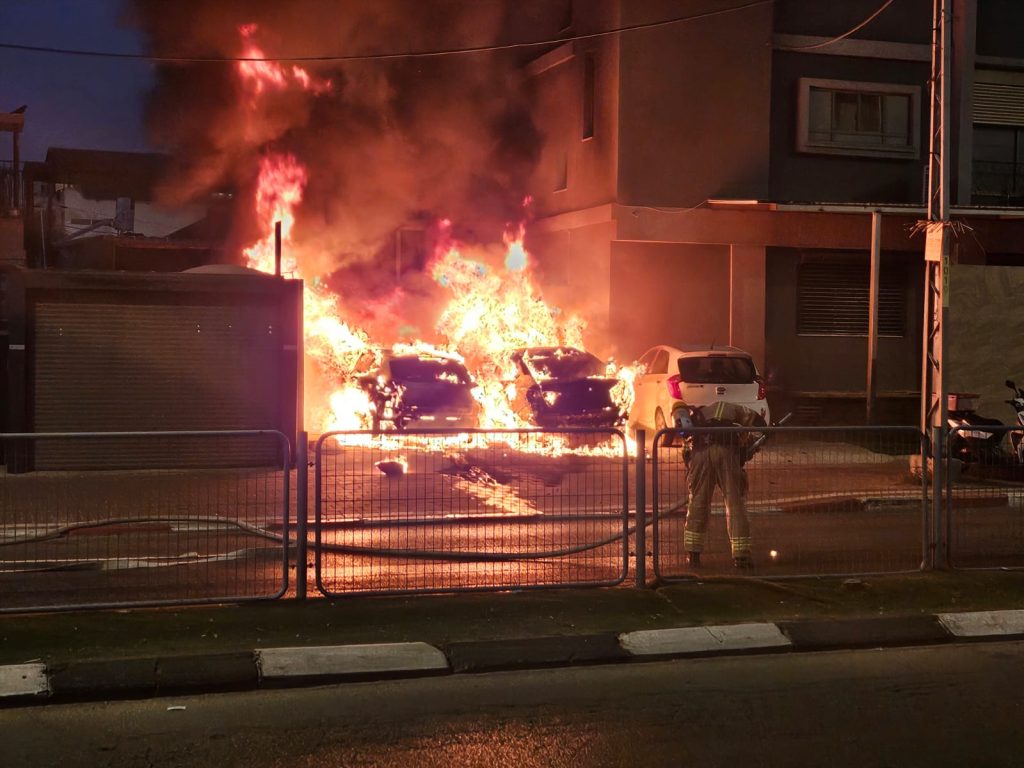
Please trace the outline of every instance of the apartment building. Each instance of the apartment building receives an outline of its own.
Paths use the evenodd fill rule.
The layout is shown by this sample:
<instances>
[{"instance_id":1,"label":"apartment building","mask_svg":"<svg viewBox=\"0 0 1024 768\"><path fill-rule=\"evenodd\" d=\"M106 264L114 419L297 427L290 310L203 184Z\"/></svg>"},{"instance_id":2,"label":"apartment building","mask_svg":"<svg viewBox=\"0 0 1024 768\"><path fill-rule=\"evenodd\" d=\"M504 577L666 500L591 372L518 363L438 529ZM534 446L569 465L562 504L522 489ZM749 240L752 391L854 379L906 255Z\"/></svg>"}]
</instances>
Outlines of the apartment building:
<instances>
[{"instance_id":1,"label":"apartment building","mask_svg":"<svg viewBox=\"0 0 1024 768\"><path fill-rule=\"evenodd\" d=\"M548 140L533 183L537 214L530 238L553 298L588 314L592 328L619 358L633 359L653 344L729 343L752 351L781 407L795 409L807 420L839 416L863 419L867 387L868 282L873 213L880 213L881 253L876 379L879 420L916 424L919 404L923 329L924 235L916 224L926 216L933 11L932 0L852 0L839 4L802 0L766 2L638 0L606 1L560 10L574 39L527 64L537 96L536 118ZM1004 377L1024 377L1024 347L1006 343L1019 333L1011 310L1024 276L1024 39L1012 33L1024 23L1024 6L1007 0L954 0L951 129L952 218L959 223L950 276L949 380L952 388L982 393L983 403L999 407Z\"/></svg>"}]
</instances>

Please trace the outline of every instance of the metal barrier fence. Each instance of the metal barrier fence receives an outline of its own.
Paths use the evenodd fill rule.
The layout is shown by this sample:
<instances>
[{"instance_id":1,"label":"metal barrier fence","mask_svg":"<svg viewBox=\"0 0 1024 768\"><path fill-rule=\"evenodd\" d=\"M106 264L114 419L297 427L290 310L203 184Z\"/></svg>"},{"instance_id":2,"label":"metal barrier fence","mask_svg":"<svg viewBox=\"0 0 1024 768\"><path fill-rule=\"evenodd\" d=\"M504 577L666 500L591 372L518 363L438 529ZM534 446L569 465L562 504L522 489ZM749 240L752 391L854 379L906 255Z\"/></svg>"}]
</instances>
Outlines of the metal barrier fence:
<instances>
[{"instance_id":1,"label":"metal barrier fence","mask_svg":"<svg viewBox=\"0 0 1024 768\"><path fill-rule=\"evenodd\" d=\"M723 573L773 578L906 572L932 565L966 568L1024 568L1024 462L1015 448L1024 427L985 427L997 437L979 454L968 457L971 428L951 429L945 447L945 491L939 504L930 503L929 464L921 471L920 456L930 454L918 429L898 427L716 428L716 433L764 433L769 439L745 466L754 561L752 570L734 570L720 492L713 500L700 570L685 563L683 542L689 475L674 429L657 433L650 462L629 457L625 437L617 430L524 430L424 431L379 435L361 431L323 434L315 444L315 585L324 595L405 593L616 585L627 579L634 544L636 584L647 583L645 508L649 509L653 577L667 582ZM42 434L0 434L7 471L0 471L0 613L272 599L289 594L289 565L296 568L295 596L304 597L308 477L303 439L293 471L289 440L278 431ZM290 542L290 515L296 523L296 542ZM634 495L639 527L630 524Z\"/></svg>"},{"instance_id":2,"label":"metal barrier fence","mask_svg":"<svg viewBox=\"0 0 1024 768\"><path fill-rule=\"evenodd\" d=\"M7 470L0 474L0 612L31 611L219 602L278 598L288 588L288 519L291 457L288 439L277 431L222 431L218 432L0 434ZM224 466L243 457L270 457L259 466Z\"/></svg>"},{"instance_id":3,"label":"metal barrier fence","mask_svg":"<svg viewBox=\"0 0 1024 768\"><path fill-rule=\"evenodd\" d=\"M715 492L708 521L705 546L698 569L686 563L683 540L688 498L688 472L682 448L667 444L683 442L675 430L662 430L655 435L651 471L653 570L657 579L669 581L716 573L745 574L770 578L818 575L853 575L915 571L928 561L931 541L927 480L920 471L912 472L913 457L922 455L924 438L917 429L898 427L773 427L763 428L693 428L690 433L730 433L748 440L757 433L767 434L767 441L745 465L748 487L746 502L752 542L752 569L734 570L721 490Z\"/></svg>"},{"instance_id":4,"label":"metal barrier fence","mask_svg":"<svg viewBox=\"0 0 1024 768\"><path fill-rule=\"evenodd\" d=\"M628 571L629 500L628 475L630 464L624 435L616 430L533 430L411 431L397 435L375 436L366 432L330 432L319 437L315 449L315 540L317 588L325 595L400 593L614 585L623 582Z\"/></svg>"},{"instance_id":5,"label":"metal barrier fence","mask_svg":"<svg viewBox=\"0 0 1024 768\"><path fill-rule=\"evenodd\" d=\"M947 442L944 509L949 562L952 567L965 569L1004 568L1024 568L1024 451L1017 451L1017 444L1024 439L1024 427L986 427L980 432L977 427L964 426L950 429Z\"/></svg>"}]
</instances>

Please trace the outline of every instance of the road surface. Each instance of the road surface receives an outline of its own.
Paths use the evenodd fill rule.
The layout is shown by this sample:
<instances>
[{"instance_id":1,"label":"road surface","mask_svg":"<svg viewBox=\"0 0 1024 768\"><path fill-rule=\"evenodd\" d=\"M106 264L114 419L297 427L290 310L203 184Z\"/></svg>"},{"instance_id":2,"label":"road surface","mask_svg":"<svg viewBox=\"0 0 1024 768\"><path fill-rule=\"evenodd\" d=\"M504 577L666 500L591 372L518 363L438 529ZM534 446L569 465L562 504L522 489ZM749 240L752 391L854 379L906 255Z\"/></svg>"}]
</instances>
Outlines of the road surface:
<instances>
[{"instance_id":1,"label":"road surface","mask_svg":"<svg viewBox=\"0 0 1024 768\"><path fill-rule=\"evenodd\" d=\"M739 657L442 677L300 689L0 710L0 765L10 768L144 767L198 766L262 768L273 766L445 766L503 766L584 768L590 766L806 767L1019 766L1024 749L1024 642L1009 642L898 649Z\"/></svg>"}]
</instances>

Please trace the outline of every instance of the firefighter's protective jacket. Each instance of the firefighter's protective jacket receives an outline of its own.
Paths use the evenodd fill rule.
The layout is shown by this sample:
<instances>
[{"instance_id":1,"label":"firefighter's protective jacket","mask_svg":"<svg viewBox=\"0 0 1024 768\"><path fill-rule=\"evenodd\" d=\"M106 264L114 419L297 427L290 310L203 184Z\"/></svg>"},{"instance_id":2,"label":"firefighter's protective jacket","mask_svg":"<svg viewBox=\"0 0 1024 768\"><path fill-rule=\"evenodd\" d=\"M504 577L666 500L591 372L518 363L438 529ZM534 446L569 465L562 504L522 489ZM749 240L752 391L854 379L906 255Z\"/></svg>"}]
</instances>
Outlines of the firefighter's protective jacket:
<instances>
[{"instance_id":1,"label":"firefighter's protective jacket","mask_svg":"<svg viewBox=\"0 0 1024 768\"><path fill-rule=\"evenodd\" d=\"M674 409L673 418L677 409L684 409L695 427L729 426L752 427L766 425L764 418L758 412L739 404L720 401L709 405L692 407L680 404ZM753 432L734 432L730 431L719 434L708 432L688 435L684 453L685 459L692 450L712 444L722 444L735 447L741 455L741 465L748 459L747 450L757 435Z\"/></svg>"}]
</instances>

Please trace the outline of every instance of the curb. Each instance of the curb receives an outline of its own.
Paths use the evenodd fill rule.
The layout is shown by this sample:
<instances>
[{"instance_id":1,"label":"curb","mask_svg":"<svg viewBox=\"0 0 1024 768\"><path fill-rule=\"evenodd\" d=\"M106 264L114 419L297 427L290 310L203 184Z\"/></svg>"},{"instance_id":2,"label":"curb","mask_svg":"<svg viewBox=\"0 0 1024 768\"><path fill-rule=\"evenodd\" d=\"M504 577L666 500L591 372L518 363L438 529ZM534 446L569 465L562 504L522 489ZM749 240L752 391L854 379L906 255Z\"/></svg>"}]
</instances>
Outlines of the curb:
<instances>
[{"instance_id":1,"label":"curb","mask_svg":"<svg viewBox=\"0 0 1024 768\"><path fill-rule=\"evenodd\" d=\"M75 661L49 665L37 661L14 665L0 665L0 705L95 699L153 697L166 695L425 676L681 658L939 644L957 641L1005 640L1024 637L1024 609L824 621L817 620L688 627L630 632L452 643L444 650L423 642L330 646L268 648L244 652L195 656Z\"/></svg>"}]
</instances>

